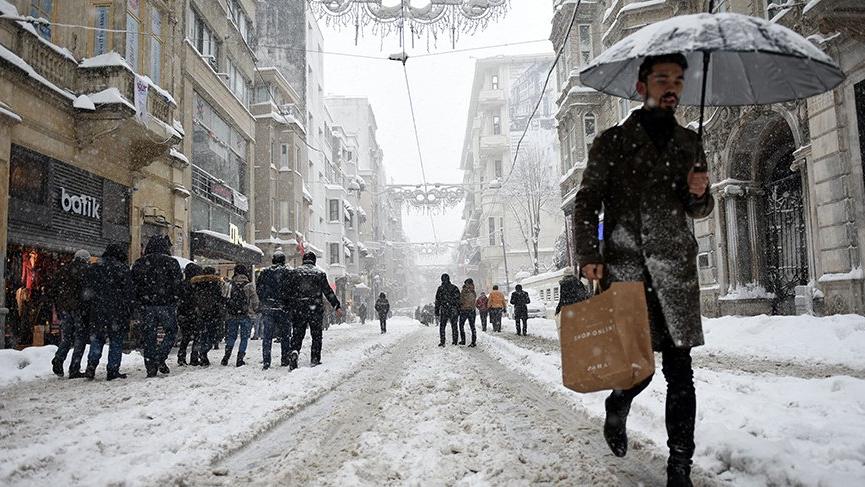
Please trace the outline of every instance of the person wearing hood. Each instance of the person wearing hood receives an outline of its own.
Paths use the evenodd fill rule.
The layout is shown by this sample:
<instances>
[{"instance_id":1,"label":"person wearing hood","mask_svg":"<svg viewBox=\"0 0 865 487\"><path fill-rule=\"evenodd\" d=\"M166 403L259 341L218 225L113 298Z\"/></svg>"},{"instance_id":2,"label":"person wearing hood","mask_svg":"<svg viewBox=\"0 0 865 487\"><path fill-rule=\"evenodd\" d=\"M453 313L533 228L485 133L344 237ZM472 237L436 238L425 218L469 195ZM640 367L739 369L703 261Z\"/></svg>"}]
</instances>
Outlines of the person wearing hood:
<instances>
[{"instance_id":1,"label":"person wearing hood","mask_svg":"<svg viewBox=\"0 0 865 487\"><path fill-rule=\"evenodd\" d=\"M435 316L439 319L440 340L439 347L444 347L446 338L446 328L449 321L451 325L452 335L452 344L457 346L458 340L458 333L457 326L460 297L460 289L455 285L451 283L448 273L441 276L441 284L437 289L434 307Z\"/></svg>"},{"instance_id":2,"label":"person wearing hood","mask_svg":"<svg viewBox=\"0 0 865 487\"><path fill-rule=\"evenodd\" d=\"M100 262L90 267L87 271L83 293L87 303L87 318L91 327L90 348L87 365L84 376L92 381L95 377L95 372L101 358L104 345L108 342L107 380L126 379L127 375L120 372L122 357L123 341L127 334L132 313L133 289L126 248L119 244L111 244L106 247Z\"/></svg>"},{"instance_id":3,"label":"person wearing hood","mask_svg":"<svg viewBox=\"0 0 865 487\"><path fill-rule=\"evenodd\" d=\"M476 329L475 325L476 313L476 305L477 297L472 279L466 279L460 294L459 317L459 325L460 345L466 345L466 336L464 326L468 321L471 331L471 341L468 346L471 347L476 347Z\"/></svg>"},{"instance_id":4,"label":"person wearing hood","mask_svg":"<svg viewBox=\"0 0 865 487\"><path fill-rule=\"evenodd\" d=\"M139 308L141 318L145 366L148 378L157 376L157 371L167 375L170 371L165 361L174 343L177 332L177 304L182 291L183 274L177 261L171 255L171 241L167 236L157 235L148 240L144 256L138 259L132 267L132 279L134 288L135 300ZM160 346L157 342L157 334L159 326L163 328L164 336Z\"/></svg>"},{"instance_id":5,"label":"person wearing hood","mask_svg":"<svg viewBox=\"0 0 865 487\"><path fill-rule=\"evenodd\" d=\"M381 332L382 334L386 333L386 322L388 315L390 311L390 305L385 293L381 292L375 304L375 309L378 315L380 323Z\"/></svg>"},{"instance_id":6,"label":"person wearing hood","mask_svg":"<svg viewBox=\"0 0 865 487\"><path fill-rule=\"evenodd\" d=\"M220 365L227 366L232 354L234 345L239 335L240 339L236 362L237 368L246 364L244 360L252 325L252 323L259 306L259 299L254 285L248 277L249 270L245 265L237 264L234 269L233 276L229 288L229 293L226 304L227 317L226 322L226 339L225 352Z\"/></svg>"},{"instance_id":7,"label":"person wearing hood","mask_svg":"<svg viewBox=\"0 0 865 487\"><path fill-rule=\"evenodd\" d=\"M208 354L212 348L212 344L219 328L224 320L224 304L222 278L218 276L215 268L209 266L204 268L200 274L191 278L190 283L194 310L195 326L193 337L193 352L198 361L197 365L205 367L210 365Z\"/></svg>"},{"instance_id":8,"label":"person wearing hood","mask_svg":"<svg viewBox=\"0 0 865 487\"><path fill-rule=\"evenodd\" d=\"M177 364L179 366L187 366L186 353L190 343L196 343L195 336L198 332L197 320L194 296L191 280L195 277L202 274L203 268L197 264L192 262L187 264L184 270L185 277L178 305L177 317L180 334ZM193 344L189 364L195 366L199 365L198 351Z\"/></svg>"},{"instance_id":9,"label":"person wearing hood","mask_svg":"<svg viewBox=\"0 0 865 487\"><path fill-rule=\"evenodd\" d=\"M82 288L89 265L90 253L86 250L81 249L76 252L72 261L59 270L51 286L53 300L61 321L61 341L52 360L52 369L55 374L60 377L64 376L63 365L71 348L73 352L69 372L69 379L85 377L80 369L83 356L88 337L88 332L83 307Z\"/></svg>"},{"instance_id":10,"label":"person wearing hood","mask_svg":"<svg viewBox=\"0 0 865 487\"><path fill-rule=\"evenodd\" d=\"M289 358L289 370L297 369L299 353L308 328L312 337L311 356L311 365L314 367L321 364L322 337L323 333L324 303L322 297L323 295L335 310L337 316L341 317L343 313L340 302L334 293L328 282L326 273L316 266L316 255L310 251L303 255L303 265L290 270L286 280L283 295L290 313L293 328L291 342L291 352Z\"/></svg>"},{"instance_id":11,"label":"person wearing hood","mask_svg":"<svg viewBox=\"0 0 865 487\"><path fill-rule=\"evenodd\" d=\"M262 332L262 366L265 371L271 366L272 343L275 334L280 338L281 356L281 362L286 365L289 359L291 327L282 294L284 290L284 284L289 271L286 265L286 256L282 251L276 251L272 257L272 265L259 273L256 283L256 288L260 304Z\"/></svg>"},{"instance_id":12,"label":"person wearing hood","mask_svg":"<svg viewBox=\"0 0 865 487\"><path fill-rule=\"evenodd\" d=\"M514 318L516 326L516 331L517 335L526 336L527 332L528 309L527 305L531 303L528 293L524 291L522 285L517 284L514 291L511 295L510 304L514 306Z\"/></svg>"},{"instance_id":13,"label":"person wearing hood","mask_svg":"<svg viewBox=\"0 0 865 487\"><path fill-rule=\"evenodd\" d=\"M494 332L501 332L502 316L506 305L505 296L499 289L498 285L494 285L492 291L489 296L489 311L491 324Z\"/></svg>"},{"instance_id":14,"label":"person wearing hood","mask_svg":"<svg viewBox=\"0 0 865 487\"><path fill-rule=\"evenodd\" d=\"M489 310L489 300L485 293L481 292L480 296L476 299L476 305L480 318L481 323L482 331L487 332L487 322Z\"/></svg>"}]
</instances>

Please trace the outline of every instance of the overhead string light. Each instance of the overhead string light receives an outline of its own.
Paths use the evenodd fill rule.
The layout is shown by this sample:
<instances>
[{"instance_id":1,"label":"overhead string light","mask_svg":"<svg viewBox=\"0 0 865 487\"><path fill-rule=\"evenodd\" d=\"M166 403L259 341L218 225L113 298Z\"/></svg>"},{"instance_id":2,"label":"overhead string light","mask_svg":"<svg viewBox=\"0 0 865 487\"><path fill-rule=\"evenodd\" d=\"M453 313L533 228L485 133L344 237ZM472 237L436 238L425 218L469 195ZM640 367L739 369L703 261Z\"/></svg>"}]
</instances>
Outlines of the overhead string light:
<instances>
[{"instance_id":1,"label":"overhead string light","mask_svg":"<svg viewBox=\"0 0 865 487\"><path fill-rule=\"evenodd\" d=\"M311 9L318 17L326 19L327 25L341 28L350 27L355 28L355 38L356 44L365 27L369 27L383 38L395 34L400 37L400 47L404 47L403 40L407 30L413 41L426 34L428 44L431 38L434 44L443 33L450 36L453 47L461 33L472 34L487 27L491 21L498 20L505 15L510 0L307 0Z\"/></svg>"}]
</instances>

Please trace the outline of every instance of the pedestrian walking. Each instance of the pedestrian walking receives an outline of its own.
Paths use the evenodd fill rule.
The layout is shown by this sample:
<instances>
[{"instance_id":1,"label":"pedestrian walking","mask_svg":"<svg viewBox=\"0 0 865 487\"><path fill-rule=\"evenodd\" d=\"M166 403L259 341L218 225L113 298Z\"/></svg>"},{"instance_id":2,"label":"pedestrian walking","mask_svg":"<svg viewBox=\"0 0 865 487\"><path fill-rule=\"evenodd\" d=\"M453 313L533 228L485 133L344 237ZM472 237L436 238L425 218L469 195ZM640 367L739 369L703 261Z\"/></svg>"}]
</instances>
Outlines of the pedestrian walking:
<instances>
[{"instance_id":1,"label":"pedestrian walking","mask_svg":"<svg viewBox=\"0 0 865 487\"><path fill-rule=\"evenodd\" d=\"M223 284L214 267L208 266L202 270L201 274L191 277L190 282L194 305L195 327L192 347L194 356L193 360L197 359L199 363L190 362L194 365L205 367L210 365L208 354L211 350L216 335L224 319L225 300L223 296Z\"/></svg>"},{"instance_id":2,"label":"pedestrian walking","mask_svg":"<svg viewBox=\"0 0 865 487\"><path fill-rule=\"evenodd\" d=\"M705 156L697 134L679 125L674 115L684 87L685 56L676 54L644 58L639 70L636 88L644 100L644 107L637 110L622 124L605 131L594 140L575 204L573 219L577 258L587 279L602 281L603 286L622 281L644 281L653 347L662 354L662 368L667 384L666 424L668 435L668 486L690 486L690 469L695 448L694 431L696 404L690 348L703 344L696 260L697 246L690 229L689 218L706 218L711 212L715 203L710 192L707 172L694 170L695 166L706 167ZM631 390L614 390L605 401L604 437L615 456L624 456L627 451L626 423L632 400L649 385L651 377ZM598 214L604 208L603 252L599 251Z\"/></svg>"},{"instance_id":3,"label":"pedestrian walking","mask_svg":"<svg viewBox=\"0 0 865 487\"><path fill-rule=\"evenodd\" d=\"M476 347L476 329L475 325L476 313L476 305L477 297L472 279L465 279L460 295L459 314L459 325L460 345L466 345L466 336L464 326L467 321L471 331L471 341L468 346L471 347Z\"/></svg>"},{"instance_id":4,"label":"pedestrian walking","mask_svg":"<svg viewBox=\"0 0 865 487\"><path fill-rule=\"evenodd\" d=\"M81 363L88 337L88 332L82 308L82 284L89 265L90 253L86 250L81 249L75 253L73 259L58 271L51 287L51 294L61 322L61 341L52 360L52 371L61 378L64 374L63 365L71 348L72 354L68 377L71 379L85 377L81 371Z\"/></svg>"},{"instance_id":5,"label":"pedestrian walking","mask_svg":"<svg viewBox=\"0 0 865 487\"><path fill-rule=\"evenodd\" d=\"M457 325L461 290L455 285L450 282L450 278L448 274L442 274L441 279L442 284L437 289L434 307L434 314L439 319L440 340L439 347L445 347L445 337L447 325L450 321L452 333L452 344L457 346L458 340L458 334Z\"/></svg>"},{"instance_id":6,"label":"pedestrian walking","mask_svg":"<svg viewBox=\"0 0 865 487\"><path fill-rule=\"evenodd\" d=\"M239 336L239 344L235 367L245 366L245 355L252 327L252 323L259 306L259 299L255 289L255 285L251 282L248 276L249 270L245 265L237 264L234 269L233 277L230 283L226 307L226 342L224 355L220 365L227 366L232 354L234 345Z\"/></svg>"},{"instance_id":7,"label":"pedestrian walking","mask_svg":"<svg viewBox=\"0 0 865 487\"><path fill-rule=\"evenodd\" d=\"M187 366L186 356L188 347L193 343L189 364L195 366L199 365L199 353L194 344L197 343L196 335L199 333L198 328L198 320L196 312L194 295L191 280L195 277L202 274L203 268L197 264L193 262L187 264L184 270L184 280L178 304L177 319L180 336L178 346L178 351L177 366Z\"/></svg>"},{"instance_id":8,"label":"pedestrian walking","mask_svg":"<svg viewBox=\"0 0 865 487\"><path fill-rule=\"evenodd\" d=\"M183 274L177 261L171 257L171 241L167 236L157 235L148 240L144 255L136 261L132 268L132 278L136 300L141 318L145 366L148 377L155 377L158 371L167 375L170 371L165 361L174 343L177 332L177 305L182 289ZM164 335L161 345L157 343L159 326L163 328Z\"/></svg>"},{"instance_id":9,"label":"pedestrian walking","mask_svg":"<svg viewBox=\"0 0 865 487\"><path fill-rule=\"evenodd\" d=\"M516 334L519 335L526 336L527 330L528 311L527 306L531 301L528 294L523 290L522 285L517 284L514 291L511 295L510 303L514 308L514 316L516 327Z\"/></svg>"},{"instance_id":10,"label":"pedestrian walking","mask_svg":"<svg viewBox=\"0 0 865 487\"><path fill-rule=\"evenodd\" d=\"M294 371L298 366L298 359L304 337L308 328L312 337L311 354L311 366L315 367L321 363L324 308L323 295L335 310L338 317L343 314L340 303L329 284L326 273L316 266L316 255L310 251L303 255L303 265L289 271L286 280L283 296L287 301L293 328L291 342L291 352L289 358L289 369Z\"/></svg>"},{"instance_id":11,"label":"pedestrian walking","mask_svg":"<svg viewBox=\"0 0 865 487\"><path fill-rule=\"evenodd\" d=\"M489 300L485 293L481 292L480 296L477 298L476 305L480 318L481 323L482 331L487 332L487 324L489 312Z\"/></svg>"},{"instance_id":12,"label":"pedestrian walking","mask_svg":"<svg viewBox=\"0 0 865 487\"><path fill-rule=\"evenodd\" d=\"M92 266L87 270L83 288L87 318L90 328L90 346L87 365L84 375L88 380L93 380L102 355L104 344L108 343L107 380L124 379L128 376L120 371L122 356L123 340L127 335L132 312L134 294L126 247L119 244L111 244L106 247L99 263Z\"/></svg>"},{"instance_id":13,"label":"pedestrian walking","mask_svg":"<svg viewBox=\"0 0 865 487\"><path fill-rule=\"evenodd\" d=\"M272 344L274 336L280 337L281 359L281 366L288 366L290 347L291 326L285 306L285 302L282 295L289 270L286 266L286 257L283 252L278 251L273 254L271 266L261 271L256 282L256 289L260 304L260 321L262 325L262 366L263 370L269 369L271 365Z\"/></svg>"},{"instance_id":14,"label":"pedestrian walking","mask_svg":"<svg viewBox=\"0 0 865 487\"><path fill-rule=\"evenodd\" d=\"M498 285L494 285L489 297L489 312L491 324L494 332L501 332L502 328L502 315L506 305L505 296L499 289Z\"/></svg>"},{"instance_id":15,"label":"pedestrian walking","mask_svg":"<svg viewBox=\"0 0 865 487\"><path fill-rule=\"evenodd\" d=\"M386 323L390 310L390 305L387 299L386 294L382 292L376 301L375 305L375 309L378 315L380 323L381 332L382 334L386 333Z\"/></svg>"},{"instance_id":16,"label":"pedestrian walking","mask_svg":"<svg viewBox=\"0 0 865 487\"><path fill-rule=\"evenodd\" d=\"M367 308L366 304L362 302L358 307L358 314L361 321L361 324L365 324L365 322L367 314Z\"/></svg>"}]
</instances>

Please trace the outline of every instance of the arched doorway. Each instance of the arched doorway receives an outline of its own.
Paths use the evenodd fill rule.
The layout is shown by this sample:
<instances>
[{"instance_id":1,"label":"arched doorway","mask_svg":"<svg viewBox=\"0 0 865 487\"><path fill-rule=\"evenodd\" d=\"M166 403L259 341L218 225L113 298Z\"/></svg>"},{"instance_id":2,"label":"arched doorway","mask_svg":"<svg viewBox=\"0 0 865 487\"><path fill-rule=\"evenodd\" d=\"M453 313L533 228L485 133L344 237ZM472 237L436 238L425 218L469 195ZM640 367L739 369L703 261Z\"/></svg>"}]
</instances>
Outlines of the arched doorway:
<instances>
[{"instance_id":1,"label":"arched doorway","mask_svg":"<svg viewBox=\"0 0 865 487\"><path fill-rule=\"evenodd\" d=\"M782 119L778 119L765 128L755 164L761 191L761 205L764 209L761 235L765 240L764 267L764 277L767 291L775 295L772 301L772 314L792 314L795 309L795 286L807 285L809 276L806 220L801 173L793 167L795 143L788 124Z\"/></svg>"}]
</instances>

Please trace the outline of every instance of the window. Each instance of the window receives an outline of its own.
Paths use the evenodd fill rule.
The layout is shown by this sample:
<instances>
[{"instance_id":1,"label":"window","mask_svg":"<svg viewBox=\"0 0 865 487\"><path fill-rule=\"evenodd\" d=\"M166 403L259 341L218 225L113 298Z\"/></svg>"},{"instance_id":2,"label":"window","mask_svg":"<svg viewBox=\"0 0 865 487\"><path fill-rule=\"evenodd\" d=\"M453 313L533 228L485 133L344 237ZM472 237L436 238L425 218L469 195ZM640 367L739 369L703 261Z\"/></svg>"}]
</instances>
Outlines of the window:
<instances>
[{"instance_id":1,"label":"window","mask_svg":"<svg viewBox=\"0 0 865 487\"><path fill-rule=\"evenodd\" d=\"M291 169L289 158L288 151L288 144L281 144L280 149L280 169Z\"/></svg>"},{"instance_id":2,"label":"window","mask_svg":"<svg viewBox=\"0 0 865 487\"><path fill-rule=\"evenodd\" d=\"M229 14L231 19L241 36L248 45L250 42L250 23L246 14L242 9L238 0L229 0Z\"/></svg>"},{"instance_id":3,"label":"window","mask_svg":"<svg viewBox=\"0 0 865 487\"><path fill-rule=\"evenodd\" d=\"M500 179L503 175L503 170L502 161L501 159L497 159L494 163L494 167L495 177Z\"/></svg>"},{"instance_id":4,"label":"window","mask_svg":"<svg viewBox=\"0 0 865 487\"><path fill-rule=\"evenodd\" d=\"M290 224L289 217L289 201L280 201L279 206L279 221L280 229L285 228L289 228Z\"/></svg>"},{"instance_id":5,"label":"window","mask_svg":"<svg viewBox=\"0 0 865 487\"><path fill-rule=\"evenodd\" d=\"M581 24L579 27L579 40L580 62L582 66L584 66L590 63L593 57L591 33L591 26L587 24Z\"/></svg>"},{"instance_id":6,"label":"window","mask_svg":"<svg viewBox=\"0 0 865 487\"><path fill-rule=\"evenodd\" d=\"M328 202L328 211L329 221L333 223L334 222L339 222L340 218L340 200L336 199L329 199Z\"/></svg>"},{"instance_id":7,"label":"window","mask_svg":"<svg viewBox=\"0 0 865 487\"><path fill-rule=\"evenodd\" d=\"M195 9L190 8L187 13L187 19L188 29L187 36L202 57L206 59L214 70L218 69L219 48L217 38L209 27Z\"/></svg>"},{"instance_id":8,"label":"window","mask_svg":"<svg viewBox=\"0 0 865 487\"><path fill-rule=\"evenodd\" d=\"M295 170L299 173L301 173L300 160L301 162L301 150L299 147L296 149Z\"/></svg>"},{"instance_id":9,"label":"window","mask_svg":"<svg viewBox=\"0 0 865 487\"><path fill-rule=\"evenodd\" d=\"M491 89L494 90L498 90L499 88L499 77L497 74L493 74L491 78Z\"/></svg>"},{"instance_id":10,"label":"window","mask_svg":"<svg viewBox=\"0 0 865 487\"><path fill-rule=\"evenodd\" d=\"M246 173L247 141L237 130L230 125L216 112L212 106L197 93L194 93L193 119L194 123L193 148L192 164L209 173L213 178L223 180L225 185L246 195Z\"/></svg>"},{"instance_id":11,"label":"window","mask_svg":"<svg viewBox=\"0 0 865 487\"><path fill-rule=\"evenodd\" d=\"M98 4L93 7L93 34L91 54L94 56L105 54L109 49L109 42L110 37L106 31L109 27L111 22L110 16L111 4Z\"/></svg>"},{"instance_id":12,"label":"window","mask_svg":"<svg viewBox=\"0 0 865 487\"><path fill-rule=\"evenodd\" d=\"M585 149L587 154L591 147L596 134L596 119L594 113L589 113L584 115L583 120Z\"/></svg>"},{"instance_id":13,"label":"window","mask_svg":"<svg viewBox=\"0 0 865 487\"><path fill-rule=\"evenodd\" d=\"M37 18L42 18L51 22L52 18L53 0L31 0L30 16ZM33 24L40 36L50 41L52 32L50 24Z\"/></svg>"},{"instance_id":14,"label":"window","mask_svg":"<svg viewBox=\"0 0 865 487\"><path fill-rule=\"evenodd\" d=\"M492 246L496 245L496 240L495 238L496 234L495 217L488 217L489 237L489 245Z\"/></svg>"},{"instance_id":15,"label":"window","mask_svg":"<svg viewBox=\"0 0 865 487\"><path fill-rule=\"evenodd\" d=\"M500 135L501 133L501 121L500 116L493 116L493 134L496 135Z\"/></svg>"},{"instance_id":16,"label":"window","mask_svg":"<svg viewBox=\"0 0 865 487\"><path fill-rule=\"evenodd\" d=\"M151 13L151 27L150 50L150 76L155 83L159 85L161 76L162 32L162 14L157 8L152 8Z\"/></svg>"},{"instance_id":17,"label":"window","mask_svg":"<svg viewBox=\"0 0 865 487\"><path fill-rule=\"evenodd\" d=\"M339 243L329 243L329 264L340 264L340 254L342 251L341 247L343 246Z\"/></svg>"},{"instance_id":18,"label":"window","mask_svg":"<svg viewBox=\"0 0 865 487\"><path fill-rule=\"evenodd\" d=\"M858 130L858 134L860 157L861 163L865 170L865 81L860 81L854 85L854 101L856 113L856 122Z\"/></svg>"},{"instance_id":19,"label":"window","mask_svg":"<svg viewBox=\"0 0 865 487\"><path fill-rule=\"evenodd\" d=\"M126 60L134 70L138 71L139 49L139 29L140 23L138 19L134 16L132 12L127 12L126 35Z\"/></svg>"},{"instance_id":20,"label":"window","mask_svg":"<svg viewBox=\"0 0 865 487\"><path fill-rule=\"evenodd\" d=\"M620 120L624 120L625 118L629 116L630 110L630 105L629 100L623 98L619 98L618 103L619 116Z\"/></svg>"},{"instance_id":21,"label":"window","mask_svg":"<svg viewBox=\"0 0 865 487\"><path fill-rule=\"evenodd\" d=\"M241 102L245 106L249 107L250 84L232 60L228 58L227 65L227 72L228 76L225 82L229 88Z\"/></svg>"},{"instance_id":22,"label":"window","mask_svg":"<svg viewBox=\"0 0 865 487\"><path fill-rule=\"evenodd\" d=\"M570 158L570 133L566 131L561 134L561 146L562 172L563 174L567 172L572 166L572 162Z\"/></svg>"},{"instance_id":23,"label":"window","mask_svg":"<svg viewBox=\"0 0 865 487\"><path fill-rule=\"evenodd\" d=\"M568 134L570 150L571 151L570 156L571 164L575 166L580 159L578 153L578 148L577 121L572 119Z\"/></svg>"}]
</instances>

